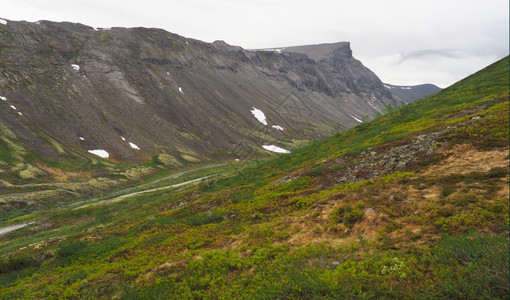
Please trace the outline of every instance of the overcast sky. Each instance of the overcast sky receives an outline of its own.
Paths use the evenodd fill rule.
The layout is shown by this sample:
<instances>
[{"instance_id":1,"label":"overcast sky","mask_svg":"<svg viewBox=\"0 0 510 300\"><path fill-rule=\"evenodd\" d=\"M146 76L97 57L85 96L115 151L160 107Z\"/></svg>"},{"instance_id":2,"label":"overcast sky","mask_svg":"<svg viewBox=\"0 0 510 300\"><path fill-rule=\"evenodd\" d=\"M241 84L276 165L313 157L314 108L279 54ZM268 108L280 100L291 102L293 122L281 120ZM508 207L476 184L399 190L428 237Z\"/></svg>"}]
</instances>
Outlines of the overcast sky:
<instances>
[{"instance_id":1,"label":"overcast sky","mask_svg":"<svg viewBox=\"0 0 510 300\"><path fill-rule=\"evenodd\" d=\"M71 0L0 0L0 17L12 20L38 21L42 20L78 22L95 27L157 27L184 36L209 42L219 40L248 49L277 47L349 41L355 57L377 74L384 82L403 85L432 83L444 88L509 54L509 0L312 0L255 0L249 1L235 0Z\"/></svg>"}]
</instances>

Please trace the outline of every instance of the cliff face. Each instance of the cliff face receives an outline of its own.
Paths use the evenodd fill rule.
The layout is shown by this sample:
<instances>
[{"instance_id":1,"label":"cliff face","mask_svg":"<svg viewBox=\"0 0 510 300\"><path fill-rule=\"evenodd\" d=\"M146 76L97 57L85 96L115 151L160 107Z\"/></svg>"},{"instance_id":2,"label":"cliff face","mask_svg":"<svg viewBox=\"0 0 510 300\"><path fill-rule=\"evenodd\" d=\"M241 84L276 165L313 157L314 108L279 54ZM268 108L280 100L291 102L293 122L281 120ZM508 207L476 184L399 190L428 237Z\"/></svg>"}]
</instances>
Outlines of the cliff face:
<instances>
[{"instance_id":1,"label":"cliff face","mask_svg":"<svg viewBox=\"0 0 510 300\"><path fill-rule=\"evenodd\" d=\"M0 102L0 119L3 135L19 141L21 146L44 156L87 155L87 150L102 149L109 153L109 159L128 162L139 162L159 153L165 153L179 160L205 160L219 154L231 158L265 153L262 144L274 144L291 150L297 141L323 137L354 125L366 114L372 115L388 104L396 105L395 101L376 76L353 57L348 42L330 45L319 51L320 45L313 46L321 57L288 47L285 51L250 51L221 42L208 43L186 38L158 29L136 28L117 28L99 30L79 24L42 21L35 23L9 21L0 25L0 96L7 98ZM262 124L252 115L253 107L265 113L267 125Z\"/></svg>"}]
</instances>

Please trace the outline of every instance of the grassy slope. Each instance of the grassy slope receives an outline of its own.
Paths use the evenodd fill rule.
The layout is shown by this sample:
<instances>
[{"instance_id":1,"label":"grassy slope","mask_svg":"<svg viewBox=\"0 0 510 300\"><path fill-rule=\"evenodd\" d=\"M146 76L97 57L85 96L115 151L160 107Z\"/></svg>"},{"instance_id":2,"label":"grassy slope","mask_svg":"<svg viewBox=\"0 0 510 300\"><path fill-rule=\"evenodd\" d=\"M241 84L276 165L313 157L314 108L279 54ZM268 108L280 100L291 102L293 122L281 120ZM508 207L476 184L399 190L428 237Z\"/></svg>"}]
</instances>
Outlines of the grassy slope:
<instances>
[{"instance_id":1,"label":"grassy slope","mask_svg":"<svg viewBox=\"0 0 510 300\"><path fill-rule=\"evenodd\" d=\"M507 58L439 93L389 113L373 121L281 157L229 172L236 175L175 191L164 190L101 206L53 210L42 213L37 224L12 233L1 240L0 298L82 297L161 298L319 298L409 298L507 298L508 294L508 124L509 71Z\"/></svg>"}]
</instances>

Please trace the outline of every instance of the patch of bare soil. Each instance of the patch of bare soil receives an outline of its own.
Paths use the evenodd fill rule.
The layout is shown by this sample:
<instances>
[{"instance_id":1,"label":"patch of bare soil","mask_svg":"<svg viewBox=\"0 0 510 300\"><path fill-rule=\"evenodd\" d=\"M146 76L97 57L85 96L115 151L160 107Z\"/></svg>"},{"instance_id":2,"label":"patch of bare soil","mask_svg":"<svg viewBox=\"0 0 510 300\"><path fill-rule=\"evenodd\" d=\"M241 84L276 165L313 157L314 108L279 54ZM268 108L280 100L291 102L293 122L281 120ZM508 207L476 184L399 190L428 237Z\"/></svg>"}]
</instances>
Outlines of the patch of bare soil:
<instances>
[{"instance_id":1,"label":"patch of bare soil","mask_svg":"<svg viewBox=\"0 0 510 300\"><path fill-rule=\"evenodd\" d=\"M497 192L497 197L502 198L509 198L510 193L509 186L508 184L504 184L502 188L502 189ZM508 182L508 177L507 178L506 176L505 181Z\"/></svg>"},{"instance_id":2,"label":"patch of bare soil","mask_svg":"<svg viewBox=\"0 0 510 300\"><path fill-rule=\"evenodd\" d=\"M43 170L48 173L54 178L59 181L67 181L70 179L83 178L87 178L87 179L92 177L92 173L90 172L75 172L65 171L57 168L53 168L43 164L39 163L36 163L37 167Z\"/></svg>"},{"instance_id":3,"label":"patch of bare soil","mask_svg":"<svg viewBox=\"0 0 510 300\"><path fill-rule=\"evenodd\" d=\"M168 273L177 268L186 265L188 261L187 259L182 259L178 261L168 261L161 264L155 267L148 272L143 275L139 275L141 276L136 279L137 284L143 281L149 281L152 277L153 279L154 275L164 273Z\"/></svg>"},{"instance_id":4,"label":"patch of bare soil","mask_svg":"<svg viewBox=\"0 0 510 300\"><path fill-rule=\"evenodd\" d=\"M348 245L359 240L359 236L362 236L364 239L371 240L375 238L380 225L383 224L384 214L372 208L368 208L364 210L363 218L351 228L339 223L332 222L330 215L332 210L336 207L336 201L328 201L319 207L316 213L311 213L305 216L295 217L286 220L290 225L292 234L289 243L295 245L302 245L316 243L325 243L337 248L342 245Z\"/></svg>"},{"instance_id":5,"label":"patch of bare soil","mask_svg":"<svg viewBox=\"0 0 510 300\"><path fill-rule=\"evenodd\" d=\"M444 154L451 154L447 159L442 160L440 164L427 168L422 174L426 176L442 176L454 174L466 174L474 172L486 172L493 168L501 168L508 167L509 163L509 148L500 149L496 149L488 151L481 151L477 150L470 144L457 144L451 148L439 150Z\"/></svg>"}]
</instances>

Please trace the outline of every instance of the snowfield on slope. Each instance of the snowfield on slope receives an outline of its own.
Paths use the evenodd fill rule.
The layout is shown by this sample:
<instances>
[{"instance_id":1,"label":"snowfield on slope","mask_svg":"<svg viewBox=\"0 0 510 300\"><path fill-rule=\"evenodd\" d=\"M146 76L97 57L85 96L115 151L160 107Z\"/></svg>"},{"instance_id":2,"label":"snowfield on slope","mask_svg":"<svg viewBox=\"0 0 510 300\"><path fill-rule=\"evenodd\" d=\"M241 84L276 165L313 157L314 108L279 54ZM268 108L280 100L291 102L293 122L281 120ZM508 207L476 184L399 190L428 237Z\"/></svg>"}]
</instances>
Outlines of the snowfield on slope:
<instances>
[{"instance_id":1,"label":"snowfield on slope","mask_svg":"<svg viewBox=\"0 0 510 300\"><path fill-rule=\"evenodd\" d=\"M363 123L363 121L356 117L352 115L349 115L357 121L357 122L362 123Z\"/></svg>"},{"instance_id":2,"label":"snowfield on slope","mask_svg":"<svg viewBox=\"0 0 510 300\"><path fill-rule=\"evenodd\" d=\"M287 150L277 146L273 145L263 145L262 147L267 150L272 152L279 153L289 153L291 152Z\"/></svg>"},{"instance_id":3,"label":"snowfield on slope","mask_svg":"<svg viewBox=\"0 0 510 300\"><path fill-rule=\"evenodd\" d=\"M140 150L140 148L135 144L131 142L128 142L131 148L138 150Z\"/></svg>"},{"instance_id":4,"label":"snowfield on slope","mask_svg":"<svg viewBox=\"0 0 510 300\"><path fill-rule=\"evenodd\" d=\"M253 106L251 112L256 119L264 125L267 125L266 117L264 113L260 110L254 107Z\"/></svg>"},{"instance_id":5,"label":"snowfield on slope","mask_svg":"<svg viewBox=\"0 0 510 300\"><path fill-rule=\"evenodd\" d=\"M88 150L89 153L93 154L102 158L109 158L109 153L107 151L100 149L96 149L98 150Z\"/></svg>"}]
</instances>

